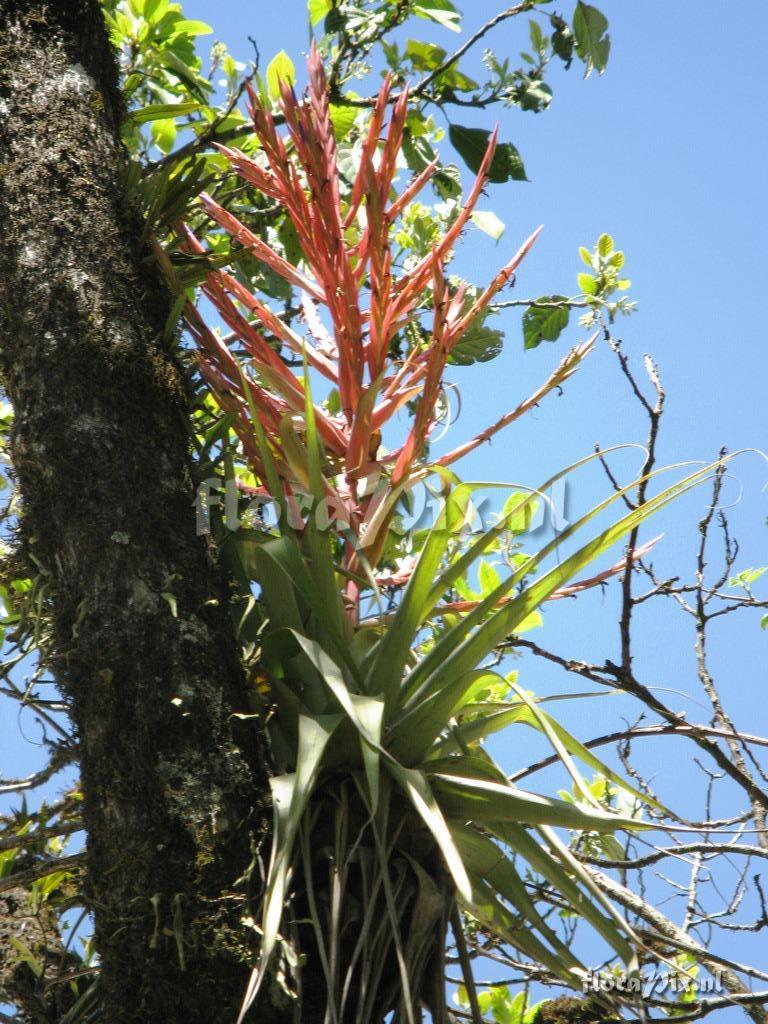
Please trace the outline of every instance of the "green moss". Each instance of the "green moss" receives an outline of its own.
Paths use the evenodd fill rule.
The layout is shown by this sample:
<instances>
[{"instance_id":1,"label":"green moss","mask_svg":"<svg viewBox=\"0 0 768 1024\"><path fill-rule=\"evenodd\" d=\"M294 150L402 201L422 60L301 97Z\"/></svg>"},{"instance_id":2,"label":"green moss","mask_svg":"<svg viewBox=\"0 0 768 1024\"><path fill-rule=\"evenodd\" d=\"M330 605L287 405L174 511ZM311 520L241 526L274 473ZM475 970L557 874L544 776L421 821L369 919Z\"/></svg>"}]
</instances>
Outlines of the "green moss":
<instances>
[{"instance_id":1,"label":"green moss","mask_svg":"<svg viewBox=\"0 0 768 1024\"><path fill-rule=\"evenodd\" d=\"M536 1019L536 1024L607 1024L620 1019L608 1011L593 997L580 998L564 996L544 1003Z\"/></svg>"}]
</instances>

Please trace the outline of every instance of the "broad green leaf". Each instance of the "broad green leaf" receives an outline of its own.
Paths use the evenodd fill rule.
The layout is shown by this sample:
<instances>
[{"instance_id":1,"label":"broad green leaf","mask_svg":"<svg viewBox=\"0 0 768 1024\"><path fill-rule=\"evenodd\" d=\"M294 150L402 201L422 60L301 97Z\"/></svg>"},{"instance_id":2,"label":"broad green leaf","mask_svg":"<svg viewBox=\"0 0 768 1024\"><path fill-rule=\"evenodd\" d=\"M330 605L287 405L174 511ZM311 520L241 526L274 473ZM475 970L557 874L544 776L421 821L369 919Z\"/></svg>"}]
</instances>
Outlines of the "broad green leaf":
<instances>
[{"instance_id":1,"label":"broad green leaf","mask_svg":"<svg viewBox=\"0 0 768 1024\"><path fill-rule=\"evenodd\" d=\"M151 134L152 140L164 154L169 154L175 142L177 131L175 121L172 119L154 120L152 123Z\"/></svg>"},{"instance_id":2,"label":"broad green leaf","mask_svg":"<svg viewBox=\"0 0 768 1024\"><path fill-rule=\"evenodd\" d=\"M347 15L338 7L333 7L326 16L324 24L324 31L326 34L335 33L341 33L345 31L347 19Z\"/></svg>"},{"instance_id":3,"label":"broad green leaf","mask_svg":"<svg viewBox=\"0 0 768 1024\"><path fill-rule=\"evenodd\" d=\"M525 312L523 316L523 326L524 346L526 350L534 349L543 341L555 342L569 323L569 308L564 305L553 306L552 303L565 302L565 297L558 295L540 297L538 301L547 305L531 305Z\"/></svg>"},{"instance_id":4,"label":"broad green leaf","mask_svg":"<svg viewBox=\"0 0 768 1024\"><path fill-rule=\"evenodd\" d=\"M281 82L288 86L292 86L296 81L295 66L285 50L281 50L270 62L266 70L266 81L269 95L274 101L281 96L280 87Z\"/></svg>"},{"instance_id":5,"label":"broad green leaf","mask_svg":"<svg viewBox=\"0 0 768 1024\"><path fill-rule=\"evenodd\" d=\"M583 293L589 296L594 296L597 292L597 281L593 275L586 273L579 273L577 276L577 282L579 287Z\"/></svg>"},{"instance_id":6,"label":"broad green leaf","mask_svg":"<svg viewBox=\"0 0 768 1024\"><path fill-rule=\"evenodd\" d=\"M604 15L596 8L579 0L575 9L573 19L573 29L575 37L576 52L586 66L585 77L594 69L601 73L606 69L610 50L610 38L607 33L608 23Z\"/></svg>"},{"instance_id":7,"label":"broad green leaf","mask_svg":"<svg viewBox=\"0 0 768 1024\"><path fill-rule=\"evenodd\" d=\"M312 27L316 26L331 10L333 6L331 0L308 0L308 8L310 20Z\"/></svg>"},{"instance_id":8,"label":"broad green leaf","mask_svg":"<svg viewBox=\"0 0 768 1024\"><path fill-rule=\"evenodd\" d=\"M204 79L192 69L175 53L170 49L158 50L155 56L156 62L176 76L187 89L203 103L206 103L207 93L211 88L211 83Z\"/></svg>"},{"instance_id":9,"label":"broad green leaf","mask_svg":"<svg viewBox=\"0 0 768 1024\"><path fill-rule=\"evenodd\" d=\"M357 107L340 104L331 103L329 108L331 120L337 141L342 141L350 132L354 124L359 111ZM349 97L356 98L355 94L348 93Z\"/></svg>"},{"instance_id":10,"label":"broad green leaf","mask_svg":"<svg viewBox=\"0 0 768 1024\"><path fill-rule=\"evenodd\" d=\"M505 230L505 225L497 215L491 211L476 211L471 214L471 219L475 226L488 235L496 241L500 239Z\"/></svg>"},{"instance_id":11,"label":"broad green leaf","mask_svg":"<svg viewBox=\"0 0 768 1024\"><path fill-rule=\"evenodd\" d=\"M213 28L205 22L197 20L182 19L175 22L173 26L172 35L184 35L196 37L197 36L210 34L213 32Z\"/></svg>"},{"instance_id":12,"label":"broad green leaf","mask_svg":"<svg viewBox=\"0 0 768 1024\"><path fill-rule=\"evenodd\" d=\"M449 136L451 143L464 160L470 170L476 173L479 169L488 147L490 131L458 125L450 125ZM523 162L517 149L510 143L498 143L488 173L488 179L494 183L503 183L510 180L526 181L527 179Z\"/></svg>"},{"instance_id":13,"label":"broad green leaf","mask_svg":"<svg viewBox=\"0 0 768 1024\"><path fill-rule=\"evenodd\" d=\"M410 39L407 43L404 56L412 63L415 70L428 72L433 71L441 65L447 56L446 50L430 42Z\"/></svg>"},{"instance_id":14,"label":"broad green leaf","mask_svg":"<svg viewBox=\"0 0 768 1024\"><path fill-rule=\"evenodd\" d=\"M487 326L485 322L486 316L482 314L473 319L451 351L449 364L466 366L479 362L487 362L497 357L503 349L504 337L504 331Z\"/></svg>"},{"instance_id":15,"label":"broad green leaf","mask_svg":"<svg viewBox=\"0 0 768 1024\"><path fill-rule=\"evenodd\" d=\"M599 238L597 245L597 250L599 255L604 258L608 257L614 250L614 242L612 236L606 233L602 233Z\"/></svg>"},{"instance_id":16,"label":"broad green leaf","mask_svg":"<svg viewBox=\"0 0 768 1024\"><path fill-rule=\"evenodd\" d=\"M167 12L169 4L167 0L145 0L144 5L143 17L148 23L153 24L159 22Z\"/></svg>"},{"instance_id":17,"label":"broad green leaf","mask_svg":"<svg viewBox=\"0 0 768 1024\"><path fill-rule=\"evenodd\" d=\"M550 20L553 30L551 38L552 48L554 53L569 66L572 60L575 40L574 35L572 30L565 20L557 15L551 15Z\"/></svg>"},{"instance_id":18,"label":"broad green leaf","mask_svg":"<svg viewBox=\"0 0 768 1024\"><path fill-rule=\"evenodd\" d=\"M460 31L461 14L456 9L451 0L419 0L414 4L413 11L417 16L433 20L445 28L456 32Z\"/></svg>"}]
</instances>

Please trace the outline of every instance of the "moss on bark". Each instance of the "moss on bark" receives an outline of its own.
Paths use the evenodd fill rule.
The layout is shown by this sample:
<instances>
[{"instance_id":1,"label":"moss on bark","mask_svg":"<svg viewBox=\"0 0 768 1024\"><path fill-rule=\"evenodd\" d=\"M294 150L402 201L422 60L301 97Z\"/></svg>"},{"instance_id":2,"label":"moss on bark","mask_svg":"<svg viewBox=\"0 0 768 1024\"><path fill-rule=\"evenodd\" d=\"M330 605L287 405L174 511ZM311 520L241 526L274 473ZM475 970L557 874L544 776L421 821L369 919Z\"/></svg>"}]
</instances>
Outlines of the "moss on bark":
<instances>
[{"instance_id":1,"label":"moss on bark","mask_svg":"<svg viewBox=\"0 0 768 1024\"><path fill-rule=\"evenodd\" d=\"M117 72L97 0L0 0L0 372L16 413L11 452L23 503L20 530L22 554L47 579L54 625L52 669L68 702L79 742L88 844L88 896L95 915L105 1014L110 1023L232 1022L249 974L238 923L245 896L233 885L247 867L264 814L265 777L251 732L238 733L231 713L246 709L244 683L226 610L226 594L210 550L195 533L183 378L162 338L169 302L141 243L141 227L121 188Z\"/></svg>"}]
</instances>

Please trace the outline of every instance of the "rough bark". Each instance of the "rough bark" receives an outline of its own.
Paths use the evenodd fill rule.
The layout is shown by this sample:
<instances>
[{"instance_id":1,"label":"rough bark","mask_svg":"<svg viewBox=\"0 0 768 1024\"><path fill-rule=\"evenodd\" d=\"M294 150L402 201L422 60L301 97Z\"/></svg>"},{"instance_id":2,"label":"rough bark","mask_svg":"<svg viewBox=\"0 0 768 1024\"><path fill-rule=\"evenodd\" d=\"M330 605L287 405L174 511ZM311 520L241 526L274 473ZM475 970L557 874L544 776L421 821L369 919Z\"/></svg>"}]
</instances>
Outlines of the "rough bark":
<instances>
[{"instance_id":1,"label":"rough bark","mask_svg":"<svg viewBox=\"0 0 768 1024\"><path fill-rule=\"evenodd\" d=\"M0 0L0 371L16 416L11 448L22 500L21 547L34 571L46 574L54 624L53 670L69 705L80 745L87 851L88 898L94 913L106 1021L120 1022L232 1022L249 970L238 924L243 892L232 887L251 859L253 833L263 815L264 778L252 739L236 734L231 712L246 707L245 686L227 616L225 594L210 553L195 533L183 380L162 336L169 304L141 244L141 226L121 187L117 72L97 0Z\"/></svg>"}]
</instances>

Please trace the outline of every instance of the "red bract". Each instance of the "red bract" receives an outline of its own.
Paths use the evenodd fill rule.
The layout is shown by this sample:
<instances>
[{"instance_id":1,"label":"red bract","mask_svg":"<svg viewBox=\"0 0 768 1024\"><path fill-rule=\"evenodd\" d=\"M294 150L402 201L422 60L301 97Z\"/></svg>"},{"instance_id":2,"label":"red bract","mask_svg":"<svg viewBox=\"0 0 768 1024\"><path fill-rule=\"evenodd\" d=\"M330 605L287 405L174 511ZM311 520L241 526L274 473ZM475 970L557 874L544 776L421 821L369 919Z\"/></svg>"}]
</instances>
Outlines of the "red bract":
<instances>
[{"instance_id":1,"label":"red bract","mask_svg":"<svg viewBox=\"0 0 768 1024\"><path fill-rule=\"evenodd\" d=\"M264 482L267 476L254 430L254 416L266 438L283 490L280 500L306 490L309 475L305 439L305 377L291 371L261 333L262 327L339 390L341 413L336 417L316 405L314 418L326 455L322 488L335 509L341 507L374 567L379 556L393 504L389 499L426 471L422 460L433 427L448 360L469 326L507 283L535 240L536 231L468 309L464 287L452 293L445 276L445 266L482 193L496 144L494 132L476 180L455 221L426 258L409 271L396 274L393 268L391 238L396 219L430 179L437 163L431 164L397 196L393 187L408 109L407 89L393 105L387 126L384 121L390 104L390 82L385 81L373 109L351 193L343 199L323 64L314 45L309 58L309 87L302 101L283 83L280 102L288 137L281 136L267 104L250 88L250 111L260 148L258 161L233 148L219 147L240 177L283 206L295 228L303 254L303 269L293 266L208 195L200 196L204 210L219 227L300 292L307 336L299 335L229 273L213 269L201 289L251 358L248 373L190 303L186 309L187 324L199 344L201 369L223 409L235 415L234 425L255 474ZM414 346L405 359L393 356L393 338L409 323L431 308L431 332L426 343ZM381 431L408 401L414 404L413 423L404 444L386 456L380 450ZM440 462L447 465L515 418L514 412ZM562 381L580 358L581 352L557 372L542 392ZM188 228L182 229L188 251L204 254L204 247ZM355 565L355 544L349 546L348 567ZM371 480L387 484L373 497Z\"/></svg>"}]
</instances>

